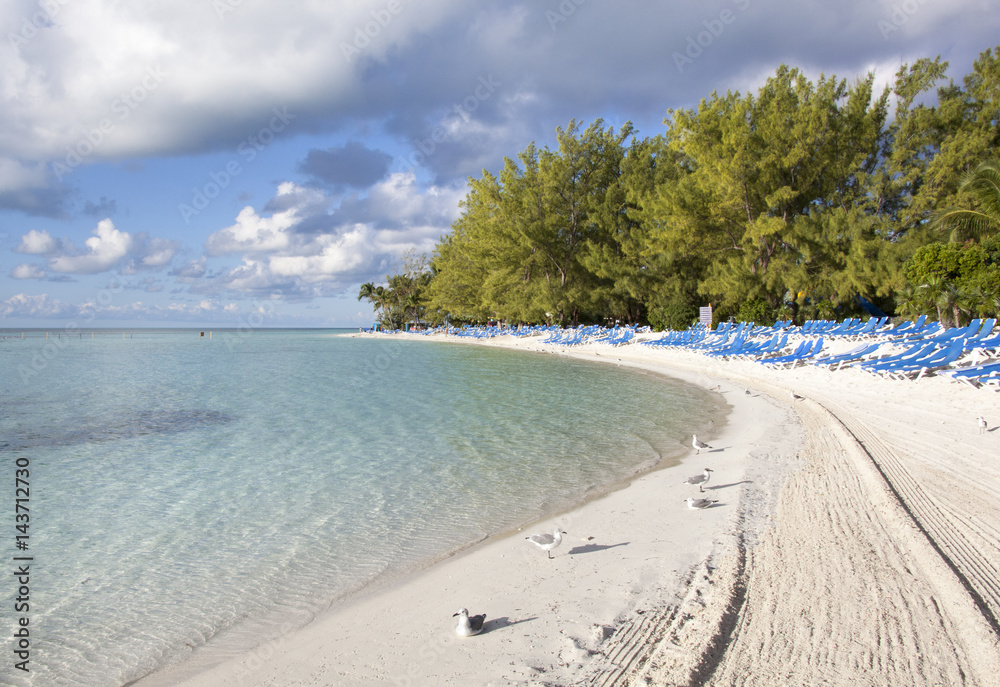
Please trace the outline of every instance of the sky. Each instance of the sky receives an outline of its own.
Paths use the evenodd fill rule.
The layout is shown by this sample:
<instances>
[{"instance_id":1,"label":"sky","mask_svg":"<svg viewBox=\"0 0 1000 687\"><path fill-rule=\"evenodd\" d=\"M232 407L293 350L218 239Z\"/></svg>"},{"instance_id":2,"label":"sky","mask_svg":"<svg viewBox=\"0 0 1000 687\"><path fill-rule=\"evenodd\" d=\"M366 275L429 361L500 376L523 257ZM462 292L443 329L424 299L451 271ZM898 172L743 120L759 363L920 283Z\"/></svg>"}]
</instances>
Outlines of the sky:
<instances>
[{"instance_id":1,"label":"sky","mask_svg":"<svg viewBox=\"0 0 1000 687\"><path fill-rule=\"evenodd\" d=\"M949 76L959 82L981 52L1000 45L1000 0L711 0L704 2L636 0L170 0L0 0L0 294L0 327L358 327L372 324L372 307L357 297L362 282L382 283L409 256L429 255L459 214L469 178L496 171L531 143L554 148L556 128L603 119L606 128L632 122L642 138L663 133L667 109L693 107L714 91L755 92L781 63L798 68L814 79L823 73L853 80L874 70L878 84L890 83L900 65L939 55L950 63Z\"/></svg>"}]
</instances>

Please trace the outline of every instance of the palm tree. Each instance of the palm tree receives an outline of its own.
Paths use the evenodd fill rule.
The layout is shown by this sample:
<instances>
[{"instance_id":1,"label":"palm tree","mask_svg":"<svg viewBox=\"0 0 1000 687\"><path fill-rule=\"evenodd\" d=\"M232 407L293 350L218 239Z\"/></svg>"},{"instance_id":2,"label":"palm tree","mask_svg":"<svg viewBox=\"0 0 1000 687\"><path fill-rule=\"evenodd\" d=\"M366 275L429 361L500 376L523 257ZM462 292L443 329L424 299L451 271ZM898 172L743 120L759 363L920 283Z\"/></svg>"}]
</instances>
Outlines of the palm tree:
<instances>
[{"instance_id":1,"label":"palm tree","mask_svg":"<svg viewBox=\"0 0 1000 687\"><path fill-rule=\"evenodd\" d=\"M934 218L935 227L946 229L951 229L950 242L959 242L969 238L980 238L1000 232L1000 161L993 160L981 163L976 169L963 175L958 190L970 192L975 200L976 209L947 208L937 213Z\"/></svg>"},{"instance_id":2,"label":"palm tree","mask_svg":"<svg viewBox=\"0 0 1000 687\"><path fill-rule=\"evenodd\" d=\"M373 283L369 282L361 285L358 297L359 301L365 298L374 306L376 320L381 322L382 318L382 311L385 305L385 289L381 286L376 287Z\"/></svg>"},{"instance_id":3,"label":"palm tree","mask_svg":"<svg viewBox=\"0 0 1000 687\"><path fill-rule=\"evenodd\" d=\"M939 313L941 314L939 318L943 326L948 326L947 318L951 318L954 320L951 326L958 327L961 323L961 310L960 306L963 301L963 295L952 283L945 283L939 293L936 305ZM948 317L944 317L947 313Z\"/></svg>"},{"instance_id":4,"label":"palm tree","mask_svg":"<svg viewBox=\"0 0 1000 687\"><path fill-rule=\"evenodd\" d=\"M988 317L991 312L992 299L987 296L979 286L973 286L959 289L959 297L957 305L960 310L969 315L970 319L984 317Z\"/></svg>"},{"instance_id":5,"label":"palm tree","mask_svg":"<svg viewBox=\"0 0 1000 687\"><path fill-rule=\"evenodd\" d=\"M914 319L921 314L925 314L926 307L925 298L925 293L918 288L916 289L910 285L906 285L896 293L897 311L901 316L909 317Z\"/></svg>"},{"instance_id":6,"label":"palm tree","mask_svg":"<svg viewBox=\"0 0 1000 687\"><path fill-rule=\"evenodd\" d=\"M935 308L937 312L937 319L944 326L948 326L948 300L946 296L946 291L951 285L941 277L934 275L930 275L925 283L920 285L917 289L919 293L919 300L924 303L928 310L931 308Z\"/></svg>"},{"instance_id":7,"label":"palm tree","mask_svg":"<svg viewBox=\"0 0 1000 687\"><path fill-rule=\"evenodd\" d=\"M367 298L371 300L375 287L373 283L369 282L361 285L358 297L359 302L363 298Z\"/></svg>"}]
</instances>

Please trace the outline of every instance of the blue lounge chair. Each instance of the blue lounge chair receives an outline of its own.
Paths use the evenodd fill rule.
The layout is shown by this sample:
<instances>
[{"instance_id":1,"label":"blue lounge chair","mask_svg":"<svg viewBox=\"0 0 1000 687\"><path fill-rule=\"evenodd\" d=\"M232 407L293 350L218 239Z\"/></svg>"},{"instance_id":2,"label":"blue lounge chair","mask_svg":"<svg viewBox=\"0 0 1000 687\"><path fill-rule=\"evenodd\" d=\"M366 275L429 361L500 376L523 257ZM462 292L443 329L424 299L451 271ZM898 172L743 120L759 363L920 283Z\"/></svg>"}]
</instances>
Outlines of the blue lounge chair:
<instances>
[{"instance_id":1,"label":"blue lounge chair","mask_svg":"<svg viewBox=\"0 0 1000 687\"><path fill-rule=\"evenodd\" d=\"M956 340L949 346L927 357L884 371L888 375L897 379L911 379L918 380L928 372L949 366L965 353L964 341Z\"/></svg>"},{"instance_id":2,"label":"blue lounge chair","mask_svg":"<svg viewBox=\"0 0 1000 687\"><path fill-rule=\"evenodd\" d=\"M900 353L891 356L853 363L851 366L869 372L875 372L879 369L891 367L895 363L903 361L911 361L916 360L931 354L940 348L935 343L910 343L908 349Z\"/></svg>"},{"instance_id":3,"label":"blue lounge chair","mask_svg":"<svg viewBox=\"0 0 1000 687\"><path fill-rule=\"evenodd\" d=\"M772 366L789 368L794 367L800 362L816 355L822 350L824 340L822 336L814 341L805 340L791 354L768 358L764 358L757 361L768 366Z\"/></svg>"},{"instance_id":4,"label":"blue lounge chair","mask_svg":"<svg viewBox=\"0 0 1000 687\"><path fill-rule=\"evenodd\" d=\"M835 364L837 370L846 363L874 353L883 345L881 341L863 344L843 353L816 359L813 364L817 366L824 366L832 369Z\"/></svg>"},{"instance_id":5,"label":"blue lounge chair","mask_svg":"<svg viewBox=\"0 0 1000 687\"><path fill-rule=\"evenodd\" d=\"M1000 362L991 363L961 368L953 368L941 371L942 376L947 376L955 380L975 386L985 383L986 378L996 377L1000 376Z\"/></svg>"}]
</instances>

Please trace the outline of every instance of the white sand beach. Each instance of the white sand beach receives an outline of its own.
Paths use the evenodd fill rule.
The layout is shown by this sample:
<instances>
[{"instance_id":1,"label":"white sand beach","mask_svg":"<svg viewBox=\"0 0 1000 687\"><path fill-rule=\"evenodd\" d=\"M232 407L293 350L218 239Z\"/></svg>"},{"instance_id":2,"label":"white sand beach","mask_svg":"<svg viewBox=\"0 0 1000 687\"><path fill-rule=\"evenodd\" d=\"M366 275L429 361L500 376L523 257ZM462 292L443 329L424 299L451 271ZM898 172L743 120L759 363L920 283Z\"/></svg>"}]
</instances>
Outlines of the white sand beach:
<instances>
[{"instance_id":1,"label":"white sand beach","mask_svg":"<svg viewBox=\"0 0 1000 687\"><path fill-rule=\"evenodd\" d=\"M568 349L509 336L477 341L435 335L429 338L461 344L507 346L642 368L710 389L729 412L727 422L698 437L714 448L687 454L680 465L643 474L622 488L517 532L495 537L410 576L368 591L322 613L306 626L210 666L198 650L185 662L137 682L139 686L459 685L992 685L1000 672L1000 429L1000 394L932 376L915 382L880 379L853 369L831 371L808 365L776 371L751 361L720 361L692 352L627 345L586 344ZM454 613L460 608L488 615L482 634L456 638ZM551 558L523 538L558 527L568 533ZM703 492L683 481L707 467L714 471ZM683 501L691 495L719 501L710 508L692 511ZM985 433L976 426L980 414L990 423Z\"/></svg>"}]
</instances>

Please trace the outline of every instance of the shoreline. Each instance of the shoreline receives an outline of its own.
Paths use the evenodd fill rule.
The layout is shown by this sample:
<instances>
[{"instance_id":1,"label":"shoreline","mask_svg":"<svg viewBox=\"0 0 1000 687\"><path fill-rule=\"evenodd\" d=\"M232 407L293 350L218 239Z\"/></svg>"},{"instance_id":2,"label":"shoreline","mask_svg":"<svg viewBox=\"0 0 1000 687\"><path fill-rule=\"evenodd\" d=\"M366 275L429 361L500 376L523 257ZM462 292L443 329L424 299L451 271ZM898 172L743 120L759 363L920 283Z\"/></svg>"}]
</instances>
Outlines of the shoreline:
<instances>
[{"instance_id":1,"label":"shoreline","mask_svg":"<svg viewBox=\"0 0 1000 687\"><path fill-rule=\"evenodd\" d=\"M761 684L955 684L987 684L1000 665L996 631L955 574L912 525L855 446L866 424L894 411L890 398L878 408L879 387L903 389L932 407L943 380L931 377L919 383L854 379L855 372L806 369L771 371L751 362L722 362L685 352L593 344L566 350L554 345L544 349L587 360L634 366L718 391L732 406L728 421L706 440L718 449L696 456L689 450L679 466L652 469L561 514L542 519L538 531L557 525L571 534L550 560L511 532L497 535L453 554L423 570L365 592L325 612L304 627L192 676L189 661L134 682L141 687L162 685L439 684L460 680L472 684L637 684L740 683L739 675L760 676ZM690 511L681 500L699 490L680 483L704 462L716 471L704 494L722 502L706 511ZM851 517L844 500L864 517L879 517L878 525L855 525L850 538L836 532L800 533L831 512L839 528ZM463 606L488 616L484 635L460 640L454 637L451 614ZM871 627L851 601L867 589L885 610ZM999 408L992 394L954 385L945 396ZM531 340L471 341L437 335L430 340L540 350ZM1000 470L968 479L1000 494ZM985 506L976 515L990 527L1000 528L998 508ZM862 540L887 566L873 568L852 539ZM857 641L888 632L896 644L888 648ZM813 550L816 559L806 564L786 544L801 537L798 551ZM978 469L1000 437L999 432L986 434ZM893 450L909 424L896 422L889 437ZM828 636L804 641L803 627L827 629ZM849 571L837 569L837 560L856 560L862 561ZM789 387L806 397L798 402L786 399ZM843 549L844 559L828 560L829 550ZM831 453L843 460L835 475L823 475L837 465ZM817 585L834 587L814 600Z\"/></svg>"}]
</instances>

